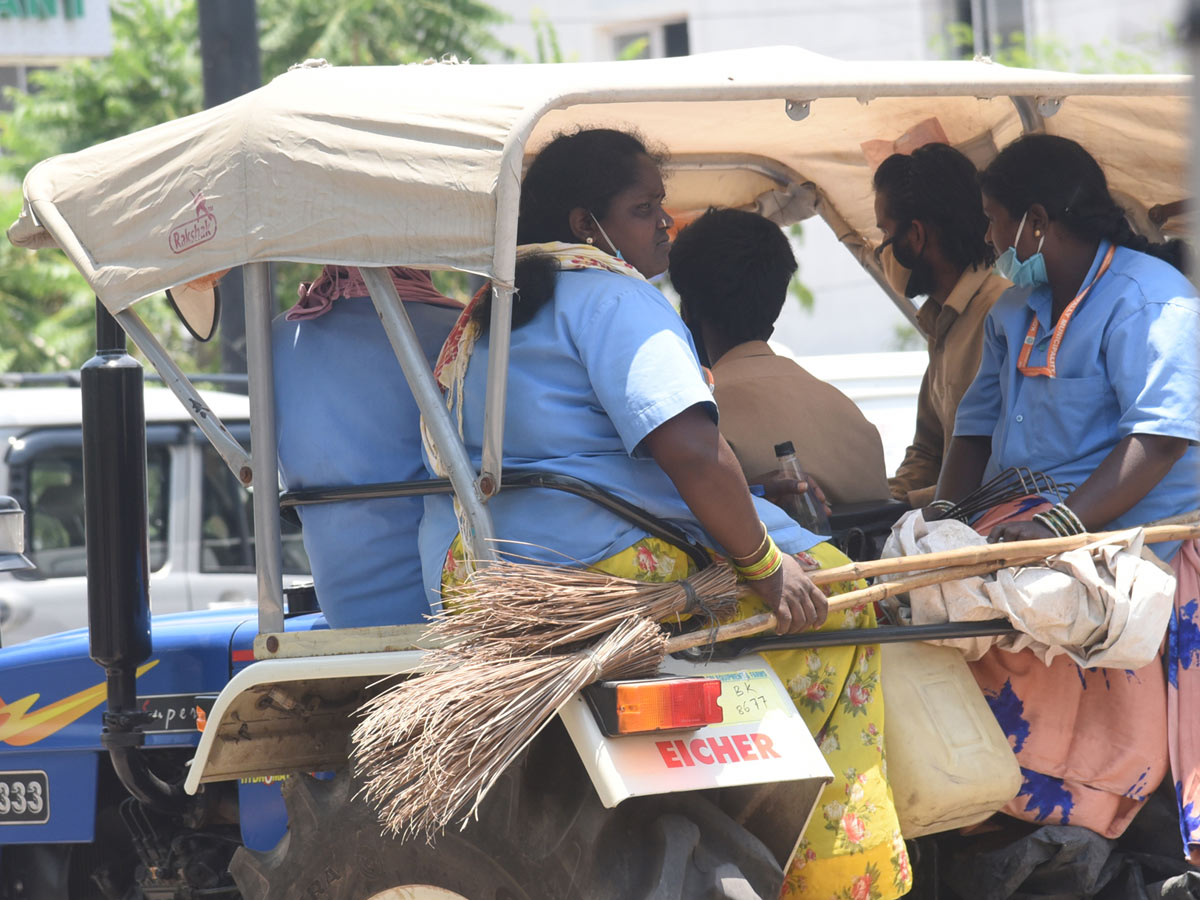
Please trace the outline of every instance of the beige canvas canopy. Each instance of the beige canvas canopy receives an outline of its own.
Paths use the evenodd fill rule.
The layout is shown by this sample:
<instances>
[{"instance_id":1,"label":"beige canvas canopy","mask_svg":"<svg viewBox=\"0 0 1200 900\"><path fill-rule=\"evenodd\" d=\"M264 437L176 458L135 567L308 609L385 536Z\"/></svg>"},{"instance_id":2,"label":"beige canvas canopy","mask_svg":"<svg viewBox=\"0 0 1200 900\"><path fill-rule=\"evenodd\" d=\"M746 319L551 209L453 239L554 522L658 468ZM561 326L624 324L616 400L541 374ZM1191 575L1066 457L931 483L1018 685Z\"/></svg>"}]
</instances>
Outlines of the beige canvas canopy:
<instances>
[{"instance_id":1,"label":"beige canvas canopy","mask_svg":"<svg viewBox=\"0 0 1200 900\"><path fill-rule=\"evenodd\" d=\"M263 88L220 107L39 164L25 178L23 212L7 234L18 246L62 248L243 483L273 484L277 476L270 324L275 309L265 263L275 260L358 266L460 503L472 555L490 559L496 535L486 501L501 488L511 297L520 178L527 157L558 131L581 125L630 125L669 155L668 206L681 217L711 205L750 206L783 223L819 214L911 318L914 306L887 287L869 250L878 243L871 184L873 166L890 153L936 138L958 146L980 165L1022 132L1044 130L1078 139L1098 158L1141 231L1153 234L1183 207L1188 79L1175 76L1081 76L1006 68L986 62L839 62L795 48L780 47L647 61L591 64L484 66L438 64L379 68L299 67ZM242 265L253 447L248 453L221 424L131 306L144 297ZM492 276L493 294L481 463L477 471L448 412L385 265L462 269ZM276 492L254 492L260 632L280 632L283 622ZM179 291L177 308L196 306L188 291Z\"/></svg>"},{"instance_id":2,"label":"beige canvas canopy","mask_svg":"<svg viewBox=\"0 0 1200 900\"><path fill-rule=\"evenodd\" d=\"M1180 76L1081 76L1004 67L987 62L841 62L796 48L780 47L634 62L544 65L418 65L383 68L300 67L230 103L37 165L24 181L25 210L7 234L19 247L61 246L111 312L118 312L145 296L242 263L281 260L368 266L406 264L511 277L519 180L524 157L558 131L581 124L633 126L672 157L667 199L674 212L753 204L784 222L819 212L867 265L863 249L877 242L871 187L872 162L921 135L940 134L981 163L1024 130L1042 130L1075 138L1096 155L1144 231L1154 229L1146 211L1180 202L1185 197L1187 78Z\"/></svg>"}]
</instances>

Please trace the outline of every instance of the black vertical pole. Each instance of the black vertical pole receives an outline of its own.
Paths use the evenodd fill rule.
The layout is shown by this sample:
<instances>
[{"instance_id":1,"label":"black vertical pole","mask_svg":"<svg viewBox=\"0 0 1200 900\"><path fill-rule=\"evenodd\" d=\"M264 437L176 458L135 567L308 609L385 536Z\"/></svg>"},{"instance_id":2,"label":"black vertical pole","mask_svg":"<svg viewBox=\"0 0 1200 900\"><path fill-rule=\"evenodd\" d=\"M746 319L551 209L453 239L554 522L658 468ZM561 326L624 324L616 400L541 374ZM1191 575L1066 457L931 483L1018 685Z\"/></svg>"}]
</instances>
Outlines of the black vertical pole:
<instances>
[{"instance_id":1,"label":"black vertical pole","mask_svg":"<svg viewBox=\"0 0 1200 900\"><path fill-rule=\"evenodd\" d=\"M257 32L255 0L202 0L197 4L205 102L206 107L213 107L257 88L262 83ZM231 373L247 372L246 357L244 299L241 268L232 271L221 281L222 307L220 331L222 370Z\"/></svg>"},{"instance_id":2,"label":"black vertical pole","mask_svg":"<svg viewBox=\"0 0 1200 900\"><path fill-rule=\"evenodd\" d=\"M82 423L90 656L106 670L107 704L101 743L108 750L116 775L132 796L151 807L166 812L179 812L187 800L181 785L164 782L150 770L139 749L145 739L139 727L146 721L137 704L137 666L152 653L149 598L146 449L142 366L126 352L125 333L97 298L96 300L96 355L81 367Z\"/></svg>"},{"instance_id":3,"label":"black vertical pole","mask_svg":"<svg viewBox=\"0 0 1200 900\"><path fill-rule=\"evenodd\" d=\"M1185 16L1182 33L1187 51L1188 67L1193 79L1191 91L1189 158L1190 172L1190 196L1197 197L1196 191L1200 184L1200 0L1189 0L1184 11ZM1190 232L1191 247L1188 256L1188 273L1194 282L1200 273L1196 254L1200 254L1200 221L1193 211Z\"/></svg>"},{"instance_id":4,"label":"black vertical pole","mask_svg":"<svg viewBox=\"0 0 1200 900\"><path fill-rule=\"evenodd\" d=\"M83 461L90 655L123 685L125 707L133 707L133 684L129 674L151 654L150 622L145 424L143 402L143 373L141 365L127 353L124 332L98 299L96 303L96 355L81 367Z\"/></svg>"}]
</instances>

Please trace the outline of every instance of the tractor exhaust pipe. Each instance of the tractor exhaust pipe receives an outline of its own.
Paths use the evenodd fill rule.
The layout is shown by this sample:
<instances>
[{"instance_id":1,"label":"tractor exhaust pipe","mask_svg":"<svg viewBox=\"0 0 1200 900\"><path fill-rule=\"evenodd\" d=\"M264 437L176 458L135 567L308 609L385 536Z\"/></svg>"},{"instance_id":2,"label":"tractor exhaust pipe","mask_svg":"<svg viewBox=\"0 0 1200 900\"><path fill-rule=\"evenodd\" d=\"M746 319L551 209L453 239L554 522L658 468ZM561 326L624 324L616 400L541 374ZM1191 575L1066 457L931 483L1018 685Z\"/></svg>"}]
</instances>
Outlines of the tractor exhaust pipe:
<instances>
[{"instance_id":1,"label":"tractor exhaust pipe","mask_svg":"<svg viewBox=\"0 0 1200 900\"><path fill-rule=\"evenodd\" d=\"M137 666L151 655L145 422L142 366L126 352L125 333L97 298L96 305L97 354L81 368L82 422L90 657L106 670L107 700L102 743L109 751L116 773L130 794L146 805L165 812L180 812L186 799L181 785L164 782L151 771L139 749L145 739L139 727L147 721L137 704Z\"/></svg>"}]
</instances>

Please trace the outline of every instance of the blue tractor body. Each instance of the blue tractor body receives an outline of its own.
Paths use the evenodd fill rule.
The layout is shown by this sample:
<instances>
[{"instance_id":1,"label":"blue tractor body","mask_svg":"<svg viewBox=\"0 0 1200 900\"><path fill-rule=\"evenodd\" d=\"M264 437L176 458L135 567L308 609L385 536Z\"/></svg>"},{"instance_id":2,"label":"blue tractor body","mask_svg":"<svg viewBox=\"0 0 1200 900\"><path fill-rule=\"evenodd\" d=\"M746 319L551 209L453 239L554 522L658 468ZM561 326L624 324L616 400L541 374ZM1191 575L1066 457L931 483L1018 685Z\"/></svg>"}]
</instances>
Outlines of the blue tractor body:
<instances>
[{"instance_id":1,"label":"blue tractor body","mask_svg":"<svg viewBox=\"0 0 1200 900\"><path fill-rule=\"evenodd\" d=\"M105 674L89 657L88 632L82 629L0 649L0 847L23 844L88 843L95 840L101 769L109 764L101 740L105 695ZM189 755L197 744L207 711L234 671L250 663L256 624L253 609L242 609L182 613L153 619L153 655L138 667L137 692L139 709L150 717L143 729L145 753L153 757L157 751L182 750ZM276 781L256 778L238 788L252 813L242 825L251 846L269 846L281 836L286 823ZM290 631L324 626L323 617L311 615L289 619Z\"/></svg>"}]
</instances>

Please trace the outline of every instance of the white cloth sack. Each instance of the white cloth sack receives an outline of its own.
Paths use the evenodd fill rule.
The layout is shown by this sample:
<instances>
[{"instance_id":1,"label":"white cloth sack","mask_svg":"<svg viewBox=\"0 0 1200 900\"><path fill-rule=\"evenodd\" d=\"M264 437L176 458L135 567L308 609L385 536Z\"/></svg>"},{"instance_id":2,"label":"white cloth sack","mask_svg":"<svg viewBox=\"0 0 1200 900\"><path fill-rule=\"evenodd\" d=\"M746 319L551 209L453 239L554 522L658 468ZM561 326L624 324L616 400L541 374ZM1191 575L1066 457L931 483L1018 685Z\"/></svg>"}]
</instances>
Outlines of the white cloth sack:
<instances>
[{"instance_id":1,"label":"white cloth sack","mask_svg":"<svg viewBox=\"0 0 1200 900\"><path fill-rule=\"evenodd\" d=\"M937 641L960 649L970 661L979 658L993 645L1013 653L1029 647L1045 664L1064 653L1081 667L1140 668L1156 658L1172 612L1175 589L1174 572L1143 547L1144 533L1137 527L1109 540L1061 554L1043 563L916 589L909 592L912 625L975 621L1007 617L1020 632L1014 635ZM904 515L895 525L883 551L884 557L905 556L986 544L986 538L956 519L926 522L918 509Z\"/></svg>"}]
</instances>

